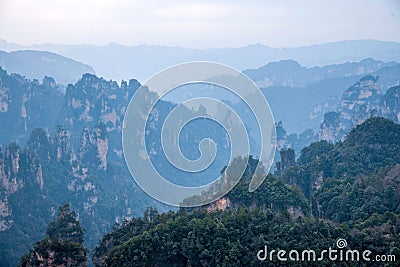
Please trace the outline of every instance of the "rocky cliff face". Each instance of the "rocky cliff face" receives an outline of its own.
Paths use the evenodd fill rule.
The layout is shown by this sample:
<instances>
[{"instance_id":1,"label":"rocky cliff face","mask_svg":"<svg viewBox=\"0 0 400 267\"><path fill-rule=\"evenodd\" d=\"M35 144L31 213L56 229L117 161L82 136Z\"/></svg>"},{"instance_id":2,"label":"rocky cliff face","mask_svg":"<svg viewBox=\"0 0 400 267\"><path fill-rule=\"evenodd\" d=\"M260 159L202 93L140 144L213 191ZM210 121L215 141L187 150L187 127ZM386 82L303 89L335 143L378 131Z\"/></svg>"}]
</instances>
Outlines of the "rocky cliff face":
<instances>
[{"instance_id":1,"label":"rocky cliff face","mask_svg":"<svg viewBox=\"0 0 400 267\"><path fill-rule=\"evenodd\" d=\"M14 142L6 147L6 151L4 157L0 148L0 178L1 182L0 187L0 231L8 230L12 227L13 223L12 214L12 206L11 208L8 200L10 195L14 194L18 189L24 186L23 180L17 179L17 176L19 171L20 157L20 148Z\"/></svg>"},{"instance_id":2,"label":"rocky cliff face","mask_svg":"<svg viewBox=\"0 0 400 267\"><path fill-rule=\"evenodd\" d=\"M319 139L321 140L325 140L329 142L333 143L339 140L342 140L345 134L345 127L342 121L339 113L335 112L329 112L324 114L324 118L319 134Z\"/></svg>"},{"instance_id":3,"label":"rocky cliff face","mask_svg":"<svg viewBox=\"0 0 400 267\"><path fill-rule=\"evenodd\" d=\"M108 139L108 134L104 123L99 123L96 127L92 133L88 128L84 128L82 135L78 154L79 158L85 161L85 159L89 160L93 157L91 161L93 161L93 159L97 159L98 161L96 165L98 169L106 170L107 168Z\"/></svg>"},{"instance_id":4,"label":"rocky cliff face","mask_svg":"<svg viewBox=\"0 0 400 267\"><path fill-rule=\"evenodd\" d=\"M72 203L76 208L87 234L86 244L89 248L93 248L102 234L109 230L114 223L133 216L141 215L144 208L155 203L136 187L127 169L107 160L109 138L105 124L100 123L92 130L84 129L81 134L81 141L79 149L75 152L70 149L71 145L69 139L70 134L64 127L59 126L54 136L48 136L44 130L40 129L34 130L27 142L26 148L22 148L14 143L8 144L0 155L0 246L4 248L5 253L0 256L0 262L6 262L15 265L15 259L8 261L8 255L21 255L28 245L43 235L45 224L54 218L56 207L64 202ZM50 256L48 264L54 264ZM30 233L29 237L25 236L26 231Z\"/></svg>"},{"instance_id":5,"label":"rocky cliff face","mask_svg":"<svg viewBox=\"0 0 400 267\"><path fill-rule=\"evenodd\" d=\"M279 176L283 176L282 175L287 168L289 168L295 164L295 152L294 150L289 148L290 149L283 149L279 151L280 159L280 161L276 163L276 170L275 174Z\"/></svg>"},{"instance_id":6,"label":"rocky cliff face","mask_svg":"<svg viewBox=\"0 0 400 267\"><path fill-rule=\"evenodd\" d=\"M73 133L80 133L84 128L93 129L100 123L105 126L104 128L112 140L109 144L109 138L95 138L94 142L97 142L97 146L101 155L102 165L106 169L106 157L107 151L111 151L109 157L115 159L121 159L122 152L121 139L122 124L125 113L125 109L129 102L134 92L139 88L140 84L135 80L130 80L129 83L122 81L120 86L114 81L108 81L90 74L86 74L74 85L69 85L67 88L62 109L63 117L61 123ZM70 140L78 147L80 141L80 135L73 135Z\"/></svg>"},{"instance_id":7,"label":"rocky cliff face","mask_svg":"<svg viewBox=\"0 0 400 267\"><path fill-rule=\"evenodd\" d=\"M17 74L9 74L0 68L0 124L5 127L0 127L0 190L0 245L6 251L0 255L0 262L9 265L16 265L16 261L26 246L42 236L46 223L54 217L56 207L64 202L71 202L77 210L88 235L87 244L89 248L93 248L101 234L109 230L114 222L142 214L144 208L155 204L151 199L136 187L127 169L123 164L121 138L122 123L126 107L130 99L139 86L137 80L122 81L120 86L115 82L102 79L90 74L85 74L77 83L69 85L64 93L58 88L55 79L46 76L42 82L27 79ZM21 233L30 232L29 238ZM160 210L165 209L156 203ZM44 130L36 130L37 126ZM22 214L29 214L28 218Z\"/></svg>"},{"instance_id":8,"label":"rocky cliff face","mask_svg":"<svg viewBox=\"0 0 400 267\"><path fill-rule=\"evenodd\" d=\"M400 123L400 85L390 87L384 96L382 97L380 110L382 114L383 115L388 118L394 121L395 122Z\"/></svg>"},{"instance_id":9,"label":"rocky cliff face","mask_svg":"<svg viewBox=\"0 0 400 267\"><path fill-rule=\"evenodd\" d=\"M51 152L51 146L44 131L41 129L35 129L32 134L25 149L21 149L16 143L12 143L6 146L4 157L0 152L0 175L1 181L0 188L1 194L0 205L3 209L0 213L0 219L1 231L9 230L14 224L13 207L9 202L9 198L13 199L17 194L18 196L20 190L25 190L31 188L33 186L39 189L39 192L43 193L45 182L42 165L46 165L50 162Z\"/></svg>"},{"instance_id":10,"label":"rocky cliff face","mask_svg":"<svg viewBox=\"0 0 400 267\"><path fill-rule=\"evenodd\" d=\"M62 105L63 95L57 88L54 79L46 76L40 84L38 80L29 80L17 74L9 74L0 68L0 120L2 126L0 130L0 144L4 145L13 141L18 141L23 142L27 140L32 130L38 127L49 130L55 128L57 124L57 118L59 115L59 110Z\"/></svg>"},{"instance_id":11,"label":"rocky cliff face","mask_svg":"<svg viewBox=\"0 0 400 267\"><path fill-rule=\"evenodd\" d=\"M9 74L0 67L0 120L2 124L8 126L0 128L0 144L4 145L13 141L26 142L33 128L41 128L49 132L54 131L58 125L62 125L70 134L71 149L77 151L80 144L80 135L84 128L94 130L99 123L103 123L112 141L98 139L98 146L102 155L103 169L106 164L104 157L110 150L108 157L115 159L121 159L122 154L121 139L122 122L125 113L125 109L133 94L140 85L137 81L132 79L128 82L122 81L120 86L114 81L108 81L91 74L86 74L75 84L69 84L64 95L59 89L54 79L46 76L40 84L38 80L29 80L17 74Z\"/></svg>"},{"instance_id":12,"label":"rocky cliff face","mask_svg":"<svg viewBox=\"0 0 400 267\"><path fill-rule=\"evenodd\" d=\"M378 114L380 108L381 96L381 90L380 86L378 82L378 78L371 75L369 75L362 78L359 82L355 84L351 87L346 90L342 96L340 106L338 111L343 119L348 120L351 124L356 125L360 124L372 115L372 113Z\"/></svg>"},{"instance_id":13,"label":"rocky cliff face","mask_svg":"<svg viewBox=\"0 0 400 267\"><path fill-rule=\"evenodd\" d=\"M276 128L276 139L277 143L276 145L275 162L278 162L279 160L280 151L288 149L293 149L297 156L302 148L318 140L318 134L314 133L313 129L307 129L299 134L294 133L290 134L285 130L283 123L280 121L275 124Z\"/></svg>"},{"instance_id":14,"label":"rocky cliff face","mask_svg":"<svg viewBox=\"0 0 400 267\"><path fill-rule=\"evenodd\" d=\"M378 116L389 118L395 122L400 123L399 93L400 91L400 86L394 86L388 89L384 95L382 92L382 87L379 83L379 76L366 75L360 81L347 89L342 96L339 107L336 112L329 112L324 114L324 119L321 125L319 136L320 140L325 140L333 143L340 140L343 140L346 135L353 127L362 123L367 119L371 117Z\"/></svg>"}]
</instances>

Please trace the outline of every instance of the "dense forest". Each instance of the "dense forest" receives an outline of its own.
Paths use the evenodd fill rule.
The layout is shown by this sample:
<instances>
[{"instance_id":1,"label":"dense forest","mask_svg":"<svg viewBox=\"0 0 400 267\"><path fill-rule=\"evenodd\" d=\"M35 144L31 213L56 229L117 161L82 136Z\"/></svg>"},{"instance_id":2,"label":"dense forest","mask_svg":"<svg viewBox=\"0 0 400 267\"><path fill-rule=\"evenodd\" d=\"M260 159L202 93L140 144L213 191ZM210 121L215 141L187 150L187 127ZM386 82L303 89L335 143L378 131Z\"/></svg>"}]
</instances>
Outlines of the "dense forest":
<instances>
[{"instance_id":1,"label":"dense forest","mask_svg":"<svg viewBox=\"0 0 400 267\"><path fill-rule=\"evenodd\" d=\"M203 207L159 214L154 208L149 208L142 218L137 218L115 225L112 231L103 237L93 254L93 263L97 266L257 266L263 263L278 267L283 263L275 257L266 262L259 261L256 254L266 246L271 250L314 250L318 253L335 245L338 240L345 239L347 249L372 250L372 257L378 255L386 255L387 266L396 266L394 260L400 258L400 126L387 119L381 118L371 118L352 130L344 141L333 144L322 141L314 143L302 150L299 158L284 170L280 176L270 174L260 188L252 193L247 192L252 167L256 162L255 158L250 160L247 172L237 186L222 199ZM291 261L289 265L332 266L333 262L326 258L321 261ZM360 262L351 260L336 262L341 266L359 266ZM382 262L363 262L363 264L382 266Z\"/></svg>"}]
</instances>

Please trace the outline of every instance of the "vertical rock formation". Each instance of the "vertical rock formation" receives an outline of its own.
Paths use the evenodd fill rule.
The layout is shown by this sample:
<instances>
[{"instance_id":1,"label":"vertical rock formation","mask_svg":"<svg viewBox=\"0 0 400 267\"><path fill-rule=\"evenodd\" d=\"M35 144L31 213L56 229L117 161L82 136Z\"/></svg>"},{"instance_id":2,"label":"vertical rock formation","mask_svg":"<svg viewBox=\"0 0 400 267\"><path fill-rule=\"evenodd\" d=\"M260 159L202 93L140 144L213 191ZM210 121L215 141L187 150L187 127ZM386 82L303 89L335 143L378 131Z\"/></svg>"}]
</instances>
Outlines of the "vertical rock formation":
<instances>
[{"instance_id":1,"label":"vertical rock formation","mask_svg":"<svg viewBox=\"0 0 400 267\"><path fill-rule=\"evenodd\" d=\"M19 170L20 153L20 149L18 145L14 143L10 143L12 144L6 146L6 150L3 162L2 170L3 168L2 180L2 184L6 191L6 194L11 194L17 191L18 187L17 175ZM22 186L22 182L21 181L20 186Z\"/></svg>"},{"instance_id":2,"label":"vertical rock formation","mask_svg":"<svg viewBox=\"0 0 400 267\"><path fill-rule=\"evenodd\" d=\"M45 77L42 83L36 80L30 80L17 74L7 74L7 72L0 68L0 118L3 129L0 129L0 144L5 144L13 141L17 141L23 143L28 139L31 132L34 128L38 128L50 129L56 126L57 118L62 107L63 95L58 89L54 79L50 77Z\"/></svg>"},{"instance_id":3,"label":"vertical rock formation","mask_svg":"<svg viewBox=\"0 0 400 267\"><path fill-rule=\"evenodd\" d=\"M382 104L381 102L382 107L381 109L384 116L394 121L395 122L400 123L400 85L398 85L392 87L388 89L386 93L382 98Z\"/></svg>"},{"instance_id":4,"label":"vertical rock formation","mask_svg":"<svg viewBox=\"0 0 400 267\"><path fill-rule=\"evenodd\" d=\"M83 129L96 130L99 123L105 125L105 129L116 141L108 144L108 137L97 139L98 143L99 152L101 156L102 168L106 170L106 162L103 157L110 149L109 157L120 160L122 156L122 146L120 141L121 137L123 119L125 114L125 110L133 94L140 85L136 80L130 80L129 83L122 81L120 88L115 81L108 81L90 74L86 74L74 85L70 84L66 90L62 112L64 115L62 123L74 133L71 137L72 145L78 147L80 144L80 137L75 133L81 133Z\"/></svg>"},{"instance_id":5,"label":"vertical rock formation","mask_svg":"<svg viewBox=\"0 0 400 267\"><path fill-rule=\"evenodd\" d=\"M68 204L64 204L59 210L59 214L54 222L49 224L46 231L47 237L34 245L34 249L30 250L28 254L24 256L21 261L21 266L28 267L38 266L49 267L85 267L88 265L87 260L87 253L84 244L84 237L83 230L78 220L77 220L75 212L71 212Z\"/></svg>"},{"instance_id":6,"label":"vertical rock formation","mask_svg":"<svg viewBox=\"0 0 400 267\"><path fill-rule=\"evenodd\" d=\"M17 175L19 170L20 152L19 146L14 143L6 146L6 152L4 158L0 147L0 231L4 231L8 230L12 227L13 223L12 214L12 208L9 203L9 196L15 193L19 188L23 187L23 182L17 179Z\"/></svg>"},{"instance_id":7,"label":"vertical rock formation","mask_svg":"<svg viewBox=\"0 0 400 267\"><path fill-rule=\"evenodd\" d=\"M107 155L109 146L108 139L108 134L104 123L99 123L95 128L94 132L90 132L88 128L84 128L81 138L80 146L79 151L79 156L82 161L87 161L86 159L92 159L88 162L93 162L93 159L96 158L98 159L98 163L96 164L98 169L107 170Z\"/></svg>"},{"instance_id":8,"label":"vertical rock formation","mask_svg":"<svg viewBox=\"0 0 400 267\"><path fill-rule=\"evenodd\" d=\"M346 90L342 96L342 99L340 104L339 111L343 119L348 120L353 126L360 124L370 117L372 111L378 112L380 107L381 97L381 90L379 85L377 76L367 75L358 82Z\"/></svg>"},{"instance_id":9,"label":"vertical rock formation","mask_svg":"<svg viewBox=\"0 0 400 267\"><path fill-rule=\"evenodd\" d=\"M56 148L56 157L58 161L59 161L64 158L68 160L70 159L70 155L69 148L67 131L65 129L63 125L58 125L57 128L56 134L53 142Z\"/></svg>"},{"instance_id":10,"label":"vertical rock formation","mask_svg":"<svg viewBox=\"0 0 400 267\"><path fill-rule=\"evenodd\" d=\"M97 148L97 153L100 160L99 170L100 169L106 170L107 168L107 155L109 143L108 142L108 137L107 133L106 126L104 123L100 123L96 129L95 134L95 140Z\"/></svg>"},{"instance_id":11,"label":"vertical rock formation","mask_svg":"<svg viewBox=\"0 0 400 267\"><path fill-rule=\"evenodd\" d=\"M329 112L324 114L324 119L322 123L321 124L319 135L319 139L327 141L331 143L334 143L339 140L343 139L345 130L344 125L341 118L339 113L335 112Z\"/></svg>"},{"instance_id":12,"label":"vertical rock formation","mask_svg":"<svg viewBox=\"0 0 400 267\"><path fill-rule=\"evenodd\" d=\"M280 155L280 161L276 163L276 175L280 176L283 174L284 170L294 165L295 163L295 152L294 150L289 148L290 149L283 149L279 151Z\"/></svg>"}]
</instances>

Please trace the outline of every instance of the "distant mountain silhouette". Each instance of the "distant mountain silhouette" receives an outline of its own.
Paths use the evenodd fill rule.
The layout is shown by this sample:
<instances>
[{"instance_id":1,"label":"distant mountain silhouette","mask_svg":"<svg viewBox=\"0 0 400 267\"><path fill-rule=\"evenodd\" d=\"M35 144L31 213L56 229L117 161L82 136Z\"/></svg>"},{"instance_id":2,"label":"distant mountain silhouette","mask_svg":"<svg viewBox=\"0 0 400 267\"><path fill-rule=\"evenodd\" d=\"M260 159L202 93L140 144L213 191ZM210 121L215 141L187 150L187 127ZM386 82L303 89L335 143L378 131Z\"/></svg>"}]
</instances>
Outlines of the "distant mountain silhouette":
<instances>
[{"instance_id":1,"label":"distant mountain silhouette","mask_svg":"<svg viewBox=\"0 0 400 267\"><path fill-rule=\"evenodd\" d=\"M256 68L269 62L287 59L295 60L304 66L308 67L342 63L349 61L358 61L369 57L383 61L400 61L400 43L374 40L360 40L344 41L308 46L288 48L275 48L260 44L255 44L237 48L195 49L166 46L156 46L144 45L126 46L113 43L104 46L94 45L69 45L47 44L24 46L0 40L0 49L8 51L14 50L29 49L50 51L85 63L94 67L98 75L108 79L118 80L132 78L137 78L142 82L157 72L172 65L184 62L197 60L208 61L214 61L230 65L241 70L251 68Z\"/></svg>"},{"instance_id":2,"label":"distant mountain silhouette","mask_svg":"<svg viewBox=\"0 0 400 267\"><path fill-rule=\"evenodd\" d=\"M95 73L94 69L90 66L74 60L51 52L30 50L22 50L6 53L8 52L0 51L0 66L9 73L18 73L30 79L42 80L46 76L54 77L57 82L66 86L70 83L73 83L81 77L85 73Z\"/></svg>"}]
</instances>

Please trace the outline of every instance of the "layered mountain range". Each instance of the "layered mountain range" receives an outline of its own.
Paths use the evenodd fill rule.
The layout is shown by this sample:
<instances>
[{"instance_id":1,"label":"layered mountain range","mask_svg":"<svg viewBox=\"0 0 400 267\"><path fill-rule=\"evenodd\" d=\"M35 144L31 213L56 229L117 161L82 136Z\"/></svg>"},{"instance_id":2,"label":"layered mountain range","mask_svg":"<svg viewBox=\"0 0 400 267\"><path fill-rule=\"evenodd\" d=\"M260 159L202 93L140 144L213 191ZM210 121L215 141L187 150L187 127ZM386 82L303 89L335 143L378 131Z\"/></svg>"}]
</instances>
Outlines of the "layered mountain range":
<instances>
[{"instance_id":1,"label":"layered mountain range","mask_svg":"<svg viewBox=\"0 0 400 267\"><path fill-rule=\"evenodd\" d=\"M154 45L125 45L114 43L106 45L87 45L83 44L71 45L49 44L51 43L27 46L8 42L0 39L0 50L8 51L23 50L33 50L48 51L86 63L93 67L99 75L108 79L120 80L134 77L143 82L159 71L172 65L192 61L213 61L227 64L240 70L259 67L268 62L290 59L295 60L308 67L321 66L346 62L359 61L365 58L371 57L377 60L386 61L400 61L400 43L372 40L353 40L298 47L277 48L262 44L252 44L247 46L235 48L217 48L199 49Z\"/></svg>"},{"instance_id":2,"label":"layered mountain range","mask_svg":"<svg viewBox=\"0 0 400 267\"><path fill-rule=\"evenodd\" d=\"M370 74L375 76L379 76L379 83L380 89L384 94L388 88L394 85L399 84L400 80L399 75L400 65L395 62L390 62L386 63L370 59L365 59L361 61L321 67L306 68L291 60L282 61L268 64L258 69L250 70L245 70L244 73L254 80L259 86L270 103L276 121L284 121L286 131L300 133L309 127L318 132L324 113L336 110L340 104L342 96L346 89L356 83L365 76ZM291 107L289 112L287 107Z\"/></svg>"},{"instance_id":3,"label":"layered mountain range","mask_svg":"<svg viewBox=\"0 0 400 267\"><path fill-rule=\"evenodd\" d=\"M129 101L140 85L137 80L117 82L86 73L76 83L67 85L64 91L53 77L45 76L42 81L29 79L19 74L11 74L0 68L0 142L1 146L0 161L0 262L6 265L15 265L22 253L26 252L30 244L42 238L47 223L55 218L56 209L64 203L71 203L86 231L86 245L91 250L103 234L111 228L113 224L142 214L146 206L156 206L159 211L171 209L151 199L134 183L125 165L121 141L122 121ZM305 146L319 139L335 142L344 138L350 129L372 116L383 116L399 123L399 72L400 65L393 62L385 63L369 59L358 62L312 69L305 68L292 61L277 62L254 71L246 71L258 84L268 86L262 89L270 103L275 116L284 122L277 122L278 150L293 147L297 152ZM195 159L199 144L183 138L184 150ZM174 104L166 101L157 108L155 119L165 117ZM204 135L211 128L199 127L188 134ZM298 133L288 134L285 128L296 129L294 121L303 125ZM161 121L149 126L153 132L158 132ZM155 95L143 95L144 101L153 102ZM306 112L297 112L296 105L305 107ZM162 148L154 141L154 151L158 152ZM310 110L319 115L310 119ZM321 129L309 121L321 123ZM160 169L164 166L162 160L158 160ZM327 104L323 101L333 100ZM322 105L321 109L314 107Z\"/></svg>"},{"instance_id":4,"label":"layered mountain range","mask_svg":"<svg viewBox=\"0 0 400 267\"><path fill-rule=\"evenodd\" d=\"M312 73L321 71L320 67L314 70L303 68L293 61L285 61L283 64L295 66L303 73L308 73L309 79L303 79L303 87L281 86L272 85L261 89L271 105L276 122L278 151L285 148L293 148L297 155L303 147L318 140L326 140L334 143L344 138L350 130L370 117L379 116L389 118L395 122L399 123L399 100L400 64L391 63L385 64L367 58L350 68L355 72L346 72L346 75L333 78L317 78L321 76L313 76ZM252 75L260 75L254 78L257 83L257 77L272 77L281 84L285 82L273 74L272 68L270 72L266 72L264 76L256 71ZM342 73L339 66L335 71L334 66L327 66L323 68L330 70L324 74L328 75L332 72ZM349 68L351 64L344 64L342 68ZM272 67L266 64L265 68L269 69ZM361 74L355 70L362 69ZM293 72L288 72L288 76ZM293 132L293 128L298 130Z\"/></svg>"}]
</instances>

